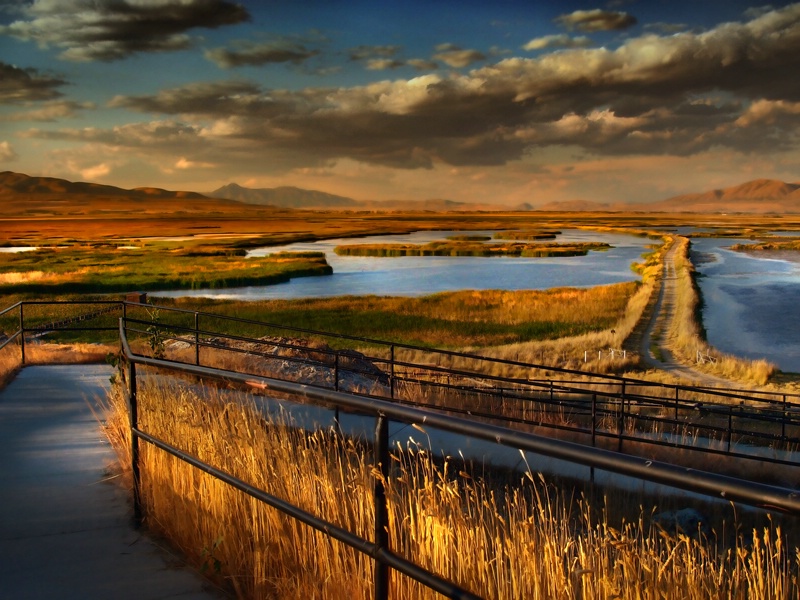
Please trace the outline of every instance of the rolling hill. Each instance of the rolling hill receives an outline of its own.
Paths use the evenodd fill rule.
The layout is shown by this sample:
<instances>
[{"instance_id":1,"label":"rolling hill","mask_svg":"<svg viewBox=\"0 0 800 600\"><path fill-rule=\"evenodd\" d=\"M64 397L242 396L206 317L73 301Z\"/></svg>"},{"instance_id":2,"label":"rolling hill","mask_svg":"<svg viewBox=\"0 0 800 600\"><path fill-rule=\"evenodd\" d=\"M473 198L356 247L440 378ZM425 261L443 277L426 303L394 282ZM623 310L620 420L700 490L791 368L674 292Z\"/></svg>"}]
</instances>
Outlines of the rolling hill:
<instances>
[{"instance_id":1,"label":"rolling hill","mask_svg":"<svg viewBox=\"0 0 800 600\"><path fill-rule=\"evenodd\" d=\"M207 197L195 192L173 191L149 187L135 188L130 190L108 185L82 182L72 182L67 180L49 177L34 177L14 172L6 171L0 173L0 197L20 194L51 195L121 196L130 198L183 199L202 199Z\"/></svg>"},{"instance_id":2,"label":"rolling hill","mask_svg":"<svg viewBox=\"0 0 800 600\"><path fill-rule=\"evenodd\" d=\"M681 195L650 203L627 204L621 203L602 203L589 200L569 200L533 206L529 203L512 206L490 203L473 203L442 199L414 200L360 200L319 191L287 186L272 188L251 189L231 183L205 195L190 191L173 191L151 187L128 189L92 183L76 182L50 177L37 177L6 171L0 173L0 202L5 213L17 209L27 213L42 212L53 214L67 202L75 209L93 205L107 211L123 212L127 209L168 211L171 205L181 204L181 210L200 211L218 207L229 208L233 205L249 204L270 210L292 209L397 211L530 211L603 212L612 211L713 213L800 214L800 183L790 183L768 179L757 179L731 187Z\"/></svg>"}]
</instances>

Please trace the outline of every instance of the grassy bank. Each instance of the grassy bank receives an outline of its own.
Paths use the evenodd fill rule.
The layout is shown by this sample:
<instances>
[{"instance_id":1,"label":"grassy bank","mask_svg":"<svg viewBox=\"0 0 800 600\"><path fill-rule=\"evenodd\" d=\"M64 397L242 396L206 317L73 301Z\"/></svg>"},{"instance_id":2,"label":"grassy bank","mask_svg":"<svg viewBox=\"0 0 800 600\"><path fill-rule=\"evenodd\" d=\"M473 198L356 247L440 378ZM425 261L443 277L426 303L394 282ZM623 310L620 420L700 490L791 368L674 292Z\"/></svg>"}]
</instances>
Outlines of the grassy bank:
<instances>
[{"instance_id":1,"label":"grassy bank","mask_svg":"<svg viewBox=\"0 0 800 600\"><path fill-rule=\"evenodd\" d=\"M293 277L330 274L332 270L321 253L282 254L260 258L245 258L244 252L223 247L171 244L145 244L129 246L100 243L96 244L44 248L29 252L0 254L0 294L96 294L148 290L219 288L252 285L264 285L287 281Z\"/></svg>"},{"instance_id":2,"label":"grassy bank","mask_svg":"<svg viewBox=\"0 0 800 600\"><path fill-rule=\"evenodd\" d=\"M679 236L676 241L679 245L675 258L675 267L677 284L675 303L675 311L671 329L667 332L668 346L683 362L692 364L698 369L732 380L750 384L763 385L777 372L777 367L765 360L749 360L720 352L707 343L701 323L701 297L695 280L696 274L694 267L689 258L689 239ZM698 361L698 356L705 357L702 362Z\"/></svg>"},{"instance_id":3,"label":"grassy bank","mask_svg":"<svg viewBox=\"0 0 800 600\"><path fill-rule=\"evenodd\" d=\"M414 256L461 256L494 257L506 256L517 257L544 257L585 256L590 250L601 251L611 248L609 244L601 242L569 243L522 243L490 244L452 240L436 241L425 244L377 244L343 245L334 248L337 255L347 256L391 257Z\"/></svg>"},{"instance_id":4,"label":"grassy bank","mask_svg":"<svg viewBox=\"0 0 800 600\"><path fill-rule=\"evenodd\" d=\"M164 304L194 310L201 310L307 329L354 335L408 344L442 348L482 347L578 335L611 327L623 316L629 299L637 287L637 283L631 282L591 288L560 288L536 291L472 291L446 292L424 297L387 297L369 296L247 302L219 301L197 298L163 299ZM225 325L227 332L238 334L260 335L251 326Z\"/></svg>"},{"instance_id":5,"label":"grassy bank","mask_svg":"<svg viewBox=\"0 0 800 600\"><path fill-rule=\"evenodd\" d=\"M800 550L784 537L782 529L769 521L742 523L714 518L711 533L665 531L655 524L652 513L671 507L664 497L655 505L637 505L632 495L616 496L613 502L593 502L567 487L557 487L534 474L486 478L455 459L434 460L424 448L412 445L393 449L392 476L387 482L392 550L421 563L485 598L717 598L796 598ZM148 527L164 533L205 571L233 588L239 598L332 597L370 598L371 562L324 536L298 524L147 445L142 450L142 490ZM374 522L371 495L374 474L370 447L321 430L309 435L278 420L266 419L248 402L226 400L221 391L197 395L197 388L166 383L148 384L139 387L141 427L191 453L321 517L371 538ZM129 464L126 414L121 393L113 390L106 430L124 465ZM392 598L426 598L434 596L401 576L391 580ZM424 429L418 426L414 437L425 437Z\"/></svg>"}]
</instances>

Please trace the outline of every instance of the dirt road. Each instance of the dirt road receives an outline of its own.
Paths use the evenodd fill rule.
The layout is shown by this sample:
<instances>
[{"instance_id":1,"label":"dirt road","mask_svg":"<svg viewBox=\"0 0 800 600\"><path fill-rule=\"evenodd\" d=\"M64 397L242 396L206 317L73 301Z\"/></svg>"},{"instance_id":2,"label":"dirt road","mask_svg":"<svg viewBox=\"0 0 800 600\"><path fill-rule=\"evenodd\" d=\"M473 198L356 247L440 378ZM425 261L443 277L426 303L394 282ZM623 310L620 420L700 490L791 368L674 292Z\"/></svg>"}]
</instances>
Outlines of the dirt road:
<instances>
[{"instance_id":1,"label":"dirt road","mask_svg":"<svg viewBox=\"0 0 800 600\"><path fill-rule=\"evenodd\" d=\"M679 245L675 241L665 256L662 277L659 287L657 300L651 312L650 319L646 325L639 341L638 351L644 363L649 367L666 371L675 376L689 381L697 385L731 387L730 381L704 373L679 362L670 351L666 344L666 339L675 315L677 276L675 265L675 256ZM653 348L657 348L657 353L653 353Z\"/></svg>"}]
</instances>

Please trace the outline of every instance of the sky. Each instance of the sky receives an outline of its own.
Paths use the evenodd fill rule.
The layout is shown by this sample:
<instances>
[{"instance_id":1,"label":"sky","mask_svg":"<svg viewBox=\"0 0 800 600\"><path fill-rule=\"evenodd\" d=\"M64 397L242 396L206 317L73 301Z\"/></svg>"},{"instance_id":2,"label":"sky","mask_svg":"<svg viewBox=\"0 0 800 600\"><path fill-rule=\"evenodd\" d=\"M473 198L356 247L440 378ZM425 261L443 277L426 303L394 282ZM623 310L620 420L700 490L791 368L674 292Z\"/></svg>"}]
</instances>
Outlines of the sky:
<instances>
[{"instance_id":1,"label":"sky","mask_svg":"<svg viewBox=\"0 0 800 600\"><path fill-rule=\"evenodd\" d=\"M439 199L509 205L584 200L608 203L656 201L675 195L729 186L760 178L800 182L800 3L774 2L768 5L737 0L620 0L592 2L573 0L386 0L379 2L331 0L262 1L194 0L0 0L0 170L128 187L149 186L206 193L230 182L257 189L289 185L368 200Z\"/></svg>"}]
</instances>

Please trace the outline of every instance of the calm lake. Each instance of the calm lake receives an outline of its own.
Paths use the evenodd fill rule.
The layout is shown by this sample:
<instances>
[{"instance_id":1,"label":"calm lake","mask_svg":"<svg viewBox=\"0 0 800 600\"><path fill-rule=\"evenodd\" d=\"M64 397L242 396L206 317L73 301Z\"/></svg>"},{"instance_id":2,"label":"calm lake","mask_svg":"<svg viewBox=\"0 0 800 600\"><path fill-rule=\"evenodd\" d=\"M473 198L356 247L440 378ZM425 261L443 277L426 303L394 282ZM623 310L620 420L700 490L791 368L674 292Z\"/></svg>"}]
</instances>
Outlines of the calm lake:
<instances>
[{"instance_id":1,"label":"calm lake","mask_svg":"<svg viewBox=\"0 0 800 600\"><path fill-rule=\"evenodd\" d=\"M268 286L213 290L158 292L151 295L168 297L191 296L249 300L339 296L344 295L387 295L420 296L438 292L468 289L544 289L563 286L588 287L639 279L630 269L632 262L638 262L652 240L628 235L565 229L556 241L598 241L610 243L614 248L604 252L590 252L587 256L559 258L407 257L382 258L337 256L333 251L336 245L366 243L410 243L421 244L459 234L492 235L494 231L470 232L436 231L293 244L254 250L251 255L258 256L281 251L323 251L334 272L332 276L299 278L286 283ZM721 351L752 358L766 358L785 371L800 372L800 264L764 253L755 256L727 250L731 244L746 240L700 238L692 240L693 261L702 277L698 281L704 298L703 319L710 343Z\"/></svg>"},{"instance_id":2,"label":"calm lake","mask_svg":"<svg viewBox=\"0 0 800 600\"><path fill-rule=\"evenodd\" d=\"M555 287L588 287L634 280L639 278L631 269L631 263L639 261L651 240L634 236L566 229L555 241L598 241L610 243L614 248L600 252L590 251L587 256L555 258L475 257L392 257L388 258L339 256L334 253L335 246L348 244L403 243L422 244L456 235L492 235L494 231L428 231L402 235L391 235L329 240L310 243L298 243L252 250L250 256L259 256L282 251L323 251L334 272L332 276L299 278L278 285L210 290L159 292L152 295L172 297L193 296L250 300L361 295L421 296L439 292L469 289L505 289L510 290L543 289Z\"/></svg>"},{"instance_id":3,"label":"calm lake","mask_svg":"<svg viewBox=\"0 0 800 600\"><path fill-rule=\"evenodd\" d=\"M699 238L692 240L692 261L702 277L697 280L704 299L703 320L709 342L720 351L750 358L764 358L778 365L783 371L800 372L800 262L776 258L775 254L764 252L749 254L731 251L728 247L736 243L747 243L751 240Z\"/></svg>"}]
</instances>

